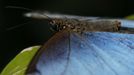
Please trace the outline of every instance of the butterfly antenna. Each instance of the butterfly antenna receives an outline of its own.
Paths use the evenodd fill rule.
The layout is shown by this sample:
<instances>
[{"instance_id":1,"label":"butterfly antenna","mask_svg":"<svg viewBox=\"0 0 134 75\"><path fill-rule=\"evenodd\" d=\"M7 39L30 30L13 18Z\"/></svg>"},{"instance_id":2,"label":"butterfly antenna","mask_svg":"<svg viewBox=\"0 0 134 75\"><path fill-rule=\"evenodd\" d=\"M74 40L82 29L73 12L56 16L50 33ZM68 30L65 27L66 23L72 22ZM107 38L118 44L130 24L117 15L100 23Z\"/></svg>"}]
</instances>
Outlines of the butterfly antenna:
<instances>
[{"instance_id":1,"label":"butterfly antenna","mask_svg":"<svg viewBox=\"0 0 134 75\"><path fill-rule=\"evenodd\" d=\"M52 18L48 16L46 15L48 14L44 14L39 12L27 12L29 13L25 13L24 16L31 18L39 19L43 19L52 20Z\"/></svg>"},{"instance_id":2,"label":"butterfly antenna","mask_svg":"<svg viewBox=\"0 0 134 75\"><path fill-rule=\"evenodd\" d=\"M10 31L14 29L19 28L23 26L25 26L25 24L27 24L31 22L32 21L30 21L20 24L17 25L12 27L6 28L6 31Z\"/></svg>"},{"instance_id":3,"label":"butterfly antenna","mask_svg":"<svg viewBox=\"0 0 134 75\"><path fill-rule=\"evenodd\" d=\"M19 28L32 21L29 21L21 24L19 24L17 25L12 27L6 28L5 31L9 31L14 29ZM32 9L23 7L15 6L7 6L5 8L9 9L7 8L12 9L20 9L30 11L34 11Z\"/></svg>"},{"instance_id":4,"label":"butterfly antenna","mask_svg":"<svg viewBox=\"0 0 134 75\"><path fill-rule=\"evenodd\" d=\"M15 6L6 6L5 8L17 9L21 9L29 11L34 11L32 9L23 7Z\"/></svg>"},{"instance_id":5,"label":"butterfly antenna","mask_svg":"<svg viewBox=\"0 0 134 75\"><path fill-rule=\"evenodd\" d=\"M31 8L19 7L19 6L6 6L5 8L12 8L12 9L23 9L23 10L27 10L27 11L35 11L33 9L30 9ZM53 19L46 15L45 14L40 14L40 16L42 16L42 17L44 16L47 17L48 19ZM33 17L31 16L31 13L27 13L25 14L26 17ZM38 15L36 14L37 16L39 16L39 14ZM39 13L37 12L37 13Z\"/></svg>"}]
</instances>

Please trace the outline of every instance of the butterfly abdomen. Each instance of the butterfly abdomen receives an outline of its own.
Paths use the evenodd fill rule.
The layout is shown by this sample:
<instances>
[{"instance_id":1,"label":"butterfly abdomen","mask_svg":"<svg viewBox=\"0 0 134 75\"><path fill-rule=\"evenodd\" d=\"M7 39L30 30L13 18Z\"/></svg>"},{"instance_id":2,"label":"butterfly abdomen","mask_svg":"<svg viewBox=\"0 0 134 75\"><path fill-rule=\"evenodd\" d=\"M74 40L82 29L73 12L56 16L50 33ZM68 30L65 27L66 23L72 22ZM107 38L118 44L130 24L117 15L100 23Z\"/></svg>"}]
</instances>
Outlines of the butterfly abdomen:
<instances>
[{"instance_id":1,"label":"butterfly abdomen","mask_svg":"<svg viewBox=\"0 0 134 75\"><path fill-rule=\"evenodd\" d=\"M98 31L113 32L114 32L118 31L121 25L121 23L117 20L103 19L97 19L93 21L93 20L86 21L82 20L72 19L65 19L67 18L63 19L58 19L54 18L56 19L52 19L50 22L51 25L55 26L58 31L62 30L63 29L67 29L74 32L80 32L89 31L93 32Z\"/></svg>"}]
</instances>

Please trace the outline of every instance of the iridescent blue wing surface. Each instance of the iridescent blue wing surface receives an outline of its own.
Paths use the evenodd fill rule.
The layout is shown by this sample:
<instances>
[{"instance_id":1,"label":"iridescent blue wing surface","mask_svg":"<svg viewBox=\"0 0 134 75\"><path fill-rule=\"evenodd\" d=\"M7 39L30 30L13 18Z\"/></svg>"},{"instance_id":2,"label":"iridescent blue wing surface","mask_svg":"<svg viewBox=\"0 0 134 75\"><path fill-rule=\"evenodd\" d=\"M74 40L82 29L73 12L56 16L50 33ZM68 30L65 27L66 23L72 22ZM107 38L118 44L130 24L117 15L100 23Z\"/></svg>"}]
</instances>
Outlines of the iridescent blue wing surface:
<instances>
[{"instance_id":1,"label":"iridescent blue wing surface","mask_svg":"<svg viewBox=\"0 0 134 75\"><path fill-rule=\"evenodd\" d=\"M76 33L70 33L66 31L62 31L55 34L40 50L35 57L37 58L37 60L32 62L34 63L27 73L33 75L101 75L134 75L134 35L132 34L111 33L107 32L86 32L81 35L79 35Z\"/></svg>"}]
</instances>

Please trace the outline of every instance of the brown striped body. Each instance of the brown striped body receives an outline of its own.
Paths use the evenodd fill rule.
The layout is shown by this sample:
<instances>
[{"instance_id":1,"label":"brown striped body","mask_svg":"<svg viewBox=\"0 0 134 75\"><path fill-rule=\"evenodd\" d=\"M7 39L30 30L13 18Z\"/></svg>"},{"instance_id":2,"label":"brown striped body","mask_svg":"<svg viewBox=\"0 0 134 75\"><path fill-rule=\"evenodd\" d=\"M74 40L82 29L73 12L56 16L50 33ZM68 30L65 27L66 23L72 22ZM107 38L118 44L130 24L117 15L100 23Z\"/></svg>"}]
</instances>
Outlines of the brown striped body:
<instances>
[{"instance_id":1,"label":"brown striped body","mask_svg":"<svg viewBox=\"0 0 134 75\"><path fill-rule=\"evenodd\" d=\"M49 24L56 25L57 29L58 27L58 31L59 31L63 29L67 29L74 32L80 32L89 31L93 32L98 31L110 32L114 32L118 31L121 25L121 23L117 20L103 19L90 20L86 21L87 20L83 21L85 20L80 21L82 20L70 19L52 19L53 20L49 22L51 23Z\"/></svg>"}]
</instances>

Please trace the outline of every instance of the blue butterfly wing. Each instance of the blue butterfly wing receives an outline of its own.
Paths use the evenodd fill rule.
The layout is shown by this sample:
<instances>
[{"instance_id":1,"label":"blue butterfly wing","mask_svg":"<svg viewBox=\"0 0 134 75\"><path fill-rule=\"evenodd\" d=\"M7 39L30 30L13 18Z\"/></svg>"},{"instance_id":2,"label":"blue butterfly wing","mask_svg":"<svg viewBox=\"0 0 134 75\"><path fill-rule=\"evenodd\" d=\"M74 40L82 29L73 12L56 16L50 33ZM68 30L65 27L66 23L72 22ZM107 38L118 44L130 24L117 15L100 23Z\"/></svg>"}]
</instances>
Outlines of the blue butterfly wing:
<instances>
[{"instance_id":1,"label":"blue butterfly wing","mask_svg":"<svg viewBox=\"0 0 134 75\"><path fill-rule=\"evenodd\" d=\"M89 52L92 52L92 57L89 57L89 60L92 60L92 62L86 62L91 64L92 65L88 67L91 67L93 74L90 75L101 75L99 74L104 75L133 75L134 73L134 65L133 67L134 61L134 35L130 34L126 34L112 33L105 33L99 32L97 33L86 33L88 34L85 39L86 39L85 41L90 49L87 49L91 51ZM92 64L93 62L94 64L94 65Z\"/></svg>"},{"instance_id":2,"label":"blue butterfly wing","mask_svg":"<svg viewBox=\"0 0 134 75\"><path fill-rule=\"evenodd\" d=\"M64 32L59 32L52 37L40 50L38 55L38 59L35 64L35 67L36 71L30 72L27 74L36 75L134 75L134 35L132 34L111 33L103 32L85 32L81 35L80 35L76 33L70 33L66 31L62 31Z\"/></svg>"}]
</instances>

